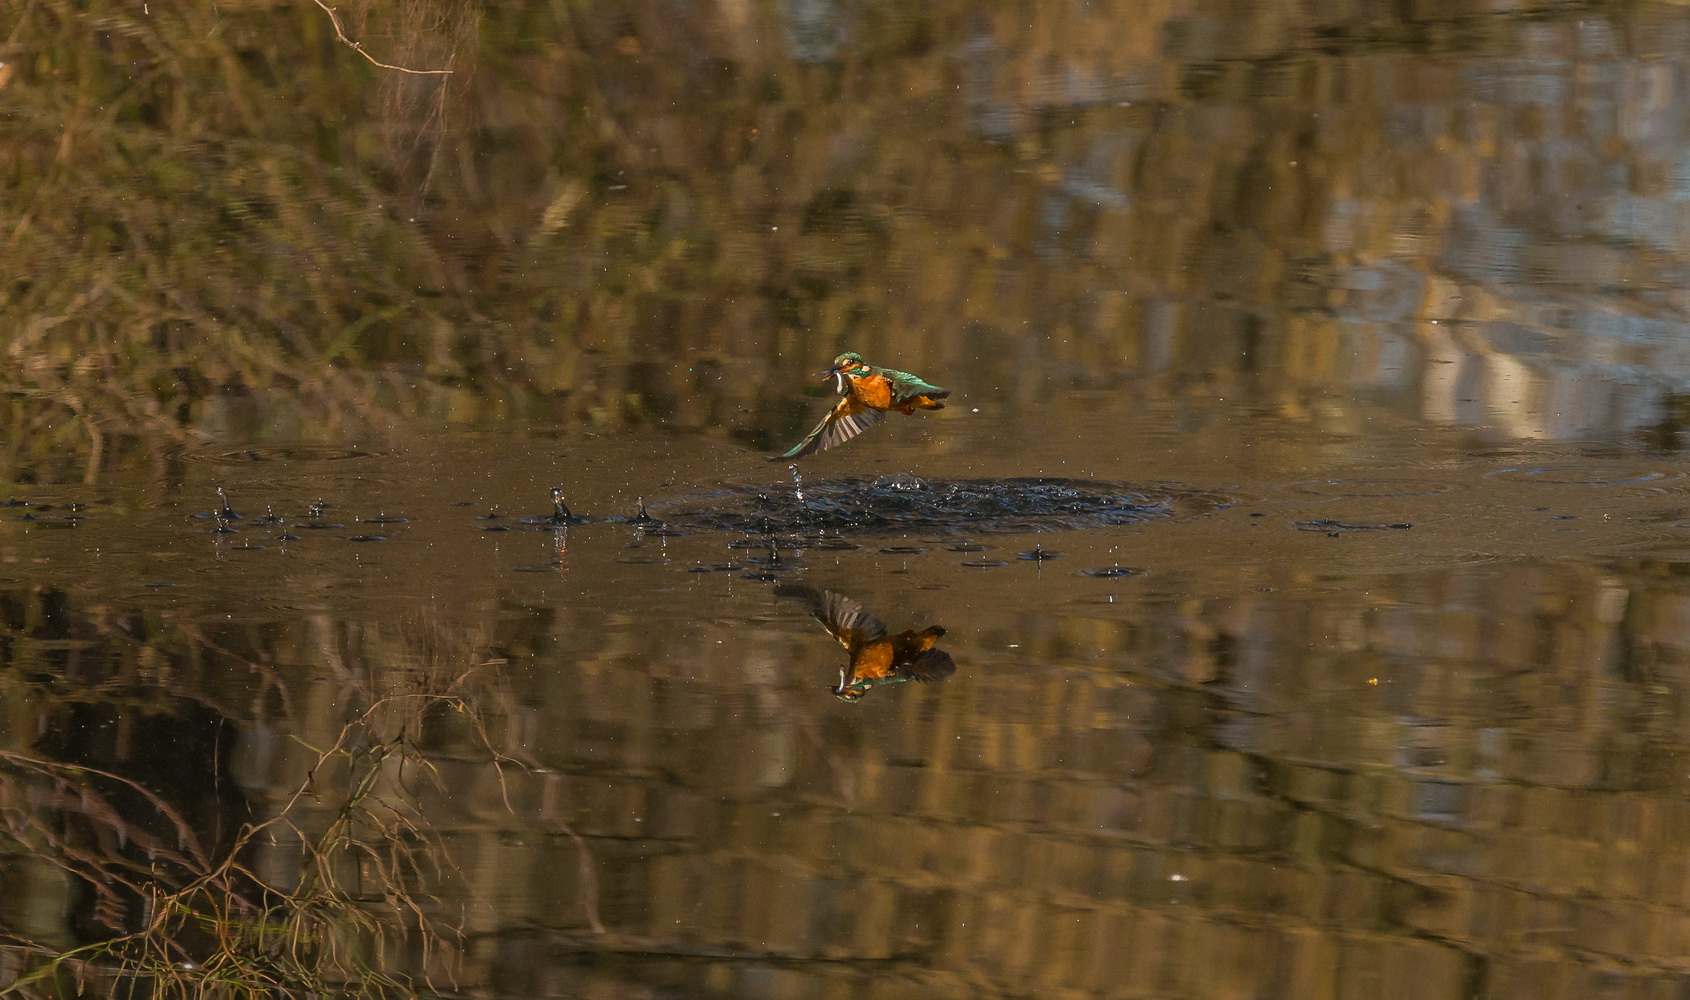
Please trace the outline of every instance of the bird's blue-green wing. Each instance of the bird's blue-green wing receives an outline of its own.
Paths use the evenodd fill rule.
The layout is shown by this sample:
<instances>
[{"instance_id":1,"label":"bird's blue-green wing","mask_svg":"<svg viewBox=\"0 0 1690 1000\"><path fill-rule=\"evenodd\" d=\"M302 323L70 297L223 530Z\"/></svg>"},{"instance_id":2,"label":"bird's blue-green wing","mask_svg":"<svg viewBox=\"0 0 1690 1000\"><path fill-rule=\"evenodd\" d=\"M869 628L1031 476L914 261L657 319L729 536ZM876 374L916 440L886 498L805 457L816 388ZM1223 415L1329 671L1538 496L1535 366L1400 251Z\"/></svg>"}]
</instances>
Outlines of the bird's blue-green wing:
<instances>
[{"instance_id":1,"label":"bird's blue-green wing","mask_svg":"<svg viewBox=\"0 0 1690 1000\"><path fill-rule=\"evenodd\" d=\"M800 442L783 454L771 457L769 461L796 460L848 441L874 426L885 417L885 413L868 407L848 395Z\"/></svg>"},{"instance_id":2,"label":"bird's blue-green wing","mask_svg":"<svg viewBox=\"0 0 1690 1000\"><path fill-rule=\"evenodd\" d=\"M920 395L925 395L934 399L941 399L950 395L950 390L931 384L913 374L887 369L879 370L891 383L894 405Z\"/></svg>"}]
</instances>

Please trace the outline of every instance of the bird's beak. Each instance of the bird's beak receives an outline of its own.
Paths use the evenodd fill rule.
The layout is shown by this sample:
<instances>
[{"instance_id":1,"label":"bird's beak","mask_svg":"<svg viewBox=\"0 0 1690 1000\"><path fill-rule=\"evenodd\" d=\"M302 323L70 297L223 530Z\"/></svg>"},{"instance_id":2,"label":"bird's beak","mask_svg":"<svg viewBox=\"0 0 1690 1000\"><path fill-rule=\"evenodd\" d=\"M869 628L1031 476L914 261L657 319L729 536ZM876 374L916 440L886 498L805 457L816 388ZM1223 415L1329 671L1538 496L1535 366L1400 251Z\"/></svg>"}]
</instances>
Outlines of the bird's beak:
<instances>
[{"instance_id":1,"label":"bird's beak","mask_svg":"<svg viewBox=\"0 0 1690 1000\"><path fill-rule=\"evenodd\" d=\"M824 380L834 377L839 371L838 367L834 366L819 373L818 377Z\"/></svg>"}]
</instances>

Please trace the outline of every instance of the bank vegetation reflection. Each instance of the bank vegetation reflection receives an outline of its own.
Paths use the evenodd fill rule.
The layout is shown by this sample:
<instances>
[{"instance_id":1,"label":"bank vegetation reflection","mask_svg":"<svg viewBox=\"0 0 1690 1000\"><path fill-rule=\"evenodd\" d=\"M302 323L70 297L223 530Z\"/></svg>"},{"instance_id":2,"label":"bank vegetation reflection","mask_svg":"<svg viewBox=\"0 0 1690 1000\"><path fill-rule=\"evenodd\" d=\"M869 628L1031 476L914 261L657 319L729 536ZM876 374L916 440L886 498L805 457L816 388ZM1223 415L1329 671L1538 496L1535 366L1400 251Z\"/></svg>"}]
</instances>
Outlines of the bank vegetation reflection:
<instances>
[{"instance_id":1,"label":"bank vegetation reflection","mask_svg":"<svg viewBox=\"0 0 1690 1000\"><path fill-rule=\"evenodd\" d=\"M1680 564L1643 560L1457 567L1382 577L1337 591L1297 566L1269 566L1208 597L1202 571L1166 592L1112 605L1036 602L968 618L972 594L919 590L964 668L927 691L910 684L845 706L828 697L815 650L833 645L794 611L873 635L864 607L820 588L752 589L761 621L663 618L664 593L638 613L529 608L491 635L430 624L318 619L247 628L171 627L48 591L2 590L0 816L4 974L45 999L126 971L210 987L243 974L375 991L430 982L532 997L705 981L746 989L773 976L804 996L843 982L915 997L1011 992L1469 996L1542 996L1541 981L1626 981L1640 997L1680 977L1687 877L1684 754L1688 587Z\"/></svg>"},{"instance_id":2,"label":"bank vegetation reflection","mask_svg":"<svg viewBox=\"0 0 1690 1000\"><path fill-rule=\"evenodd\" d=\"M578 849L579 895L585 926L600 931L595 869L542 770L489 727L514 711L499 659L463 659L468 650L439 629L415 622L388 666L371 666L362 683L342 688L319 722L289 718L286 683L271 673L255 703L278 700L285 716L273 723L224 715L203 692L156 697L139 712L121 675L68 694L66 684L8 685L7 696L40 730L24 745L13 728L0 752L0 855L11 905L0 909L0 979L8 995L47 1000L80 995L224 996L415 996L421 986L437 992L455 987L459 946L474 904L442 888L470 881L440 821L461 793L448 769L481 771L485 794L512 811L514 796L526 795L530 828L570 840ZM346 719L337 731L323 726L339 714ZM214 643L203 653L229 655Z\"/></svg>"}]
</instances>

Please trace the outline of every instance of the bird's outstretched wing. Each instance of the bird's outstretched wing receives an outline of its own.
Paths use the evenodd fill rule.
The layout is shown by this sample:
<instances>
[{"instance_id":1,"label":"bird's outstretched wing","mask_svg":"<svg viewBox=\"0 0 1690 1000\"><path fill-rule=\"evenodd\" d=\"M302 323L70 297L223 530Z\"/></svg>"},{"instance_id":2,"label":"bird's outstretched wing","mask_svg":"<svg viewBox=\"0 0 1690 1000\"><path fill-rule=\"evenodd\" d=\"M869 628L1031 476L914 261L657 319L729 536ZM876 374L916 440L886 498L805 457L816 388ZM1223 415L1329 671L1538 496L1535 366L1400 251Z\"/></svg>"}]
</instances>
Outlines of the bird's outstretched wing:
<instances>
[{"instance_id":1,"label":"bird's outstretched wing","mask_svg":"<svg viewBox=\"0 0 1690 1000\"><path fill-rule=\"evenodd\" d=\"M865 644L883 638L887 633L885 624L854 600L836 592L800 585L790 584L777 586L774 592L777 596L794 598L805 601L811 614L847 651L853 651Z\"/></svg>"},{"instance_id":2,"label":"bird's outstretched wing","mask_svg":"<svg viewBox=\"0 0 1690 1000\"><path fill-rule=\"evenodd\" d=\"M848 395L838 403L809 434L794 447L781 455L769 457L770 462L802 458L820 450L824 450L848 441L874 426L885 417L885 412L871 408Z\"/></svg>"}]
</instances>

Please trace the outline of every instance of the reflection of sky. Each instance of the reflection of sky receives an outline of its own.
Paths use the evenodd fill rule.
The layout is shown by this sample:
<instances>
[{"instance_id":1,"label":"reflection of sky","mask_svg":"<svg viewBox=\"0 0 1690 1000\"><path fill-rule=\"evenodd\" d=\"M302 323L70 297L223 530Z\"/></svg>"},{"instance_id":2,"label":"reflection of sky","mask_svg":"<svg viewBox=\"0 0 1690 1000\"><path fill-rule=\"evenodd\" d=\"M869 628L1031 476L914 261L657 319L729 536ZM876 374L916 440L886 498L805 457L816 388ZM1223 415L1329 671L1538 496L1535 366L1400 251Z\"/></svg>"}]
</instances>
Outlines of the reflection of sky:
<instances>
[{"instance_id":1,"label":"reflection of sky","mask_svg":"<svg viewBox=\"0 0 1690 1000\"><path fill-rule=\"evenodd\" d=\"M783 0L785 36L792 58L800 62L823 62L837 58L848 37L844 12L835 0Z\"/></svg>"},{"instance_id":2,"label":"reflection of sky","mask_svg":"<svg viewBox=\"0 0 1690 1000\"><path fill-rule=\"evenodd\" d=\"M1690 338L1677 289L1690 279L1690 132L1684 113L1685 52L1658 41L1688 35L1684 12L1656 12L1619 23L1589 17L1560 23L1489 18L1479 28L1496 43L1471 53L1425 59L1389 47L1340 57L1294 47L1272 52L1200 17L1166 22L1161 51L1127 63L1079 58L1059 48L1087 30L1110 31L1100 10L1055 39L1022 37L1010 22L984 22L957 54L974 132L991 141L1048 152L1032 247L1042 257L1074 255L1100 267L1100 280L1127 288L1147 263L1119 256L1091 260L1093 215L1123 217L1113 225L1135 231L1181 170L1213 170L1180 193L1196 224L1226 227L1206 257L1241 275L1255 271L1237 255L1251 250L1282 261L1316 253L1329 263L1318 275L1289 274L1269 307L1284 309L1294 283L1307 283L1340 336L1358 387L1391 390L1423 420L1487 425L1515 437L1561 439L1628 436L1658 421L1673 396L1690 390ZM1304 206L1286 230L1267 218L1233 230L1287 188ZM1203 298L1236 294L1218 273L1189 292ZM1157 163L1155 150L1177 144L1186 163ZM1301 162L1256 162L1285 150ZM1182 280L1171 267L1159 281Z\"/></svg>"}]
</instances>

